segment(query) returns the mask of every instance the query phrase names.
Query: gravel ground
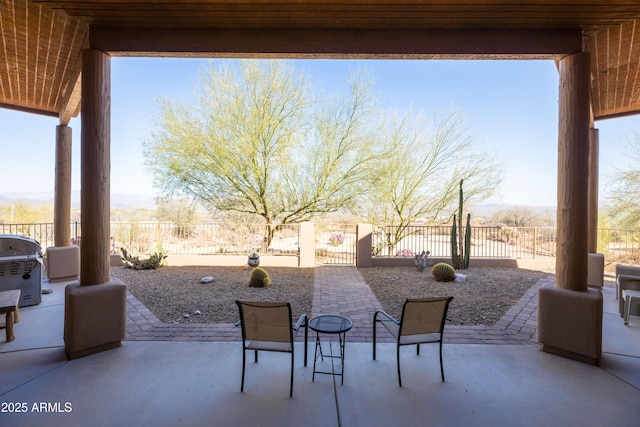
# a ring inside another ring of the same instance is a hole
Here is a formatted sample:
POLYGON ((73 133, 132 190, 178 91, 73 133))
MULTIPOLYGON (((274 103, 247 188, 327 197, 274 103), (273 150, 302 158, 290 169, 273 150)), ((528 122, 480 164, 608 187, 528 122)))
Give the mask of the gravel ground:
POLYGON ((272 284, 267 288, 254 288, 248 286, 251 271, 250 267, 222 267, 190 266, 188 267, 162 267, 156 270, 133 270, 120 267, 112 268, 112 274, 128 286, 130 292, 163 322, 196 323, 233 323, 239 320, 236 300, 286 301, 291 303, 294 319, 303 313, 310 313, 313 295, 314 268, 267 268, 272 284), (213 277, 214 281, 207 284, 200 283, 200 279, 207 276, 213 277))
MULTIPOLYGON (((163 322, 196 323, 232 323, 238 320, 238 310, 234 300, 290 301, 295 319, 302 313, 310 313, 313 295, 314 268, 267 268, 273 284, 266 288, 251 288, 247 286, 251 270, 247 267, 196 267, 163 267, 157 270, 131 270, 120 267, 112 268, 112 274, 127 284, 130 292, 163 322), (212 276, 215 280, 207 285, 199 282, 204 276, 212 276)), ((471 268, 465 271, 467 278, 465 282, 436 282, 428 270, 420 272, 411 266, 359 269, 385 310, 392 316, 399 317, 406 297, 454 296, 449 312, 453 324, 478 325, 491 325, 498 321, 522 296, 534 283, 552 273, 517 269, 485 268, 471 268)))
POLYGON ((519 269, 493 268, 473 268, 457 272, 466 275, 465 282, 439 282, 434 279, 428 269, 420 272, 413 268, 387 268, 377 267, 359 270, 387 313, 399 319, 405 299, 409 297, 415 298, 439 296, 453 296, 448 313, 453 325, 494 325, 539 279, 549 276, 549 272, 544 272, 519 269))

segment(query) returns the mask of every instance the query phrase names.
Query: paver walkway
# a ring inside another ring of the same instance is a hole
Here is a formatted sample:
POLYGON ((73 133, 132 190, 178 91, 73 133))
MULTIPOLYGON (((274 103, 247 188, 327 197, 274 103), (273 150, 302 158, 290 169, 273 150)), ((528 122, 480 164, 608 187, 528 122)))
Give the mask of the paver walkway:
MULTIPOLYGON (((338 314, 351 318, 354 327, 347 334, 347 340, 353 342, 370 342, 372 338, 372 320, 374 312, 382 307, 356 268, 352 266, 319 266, 315 268, 314 291, 312 306, 312 315, 325 314, 338 314)), ((481 325, 475 326, 449 325, 445 326, 445 343, 518 344, 533 344, 537 325, 537 290, 546 283, 555 279, 551 276, 536 283, 495 325, 489 326, 481 325)), ((163 323, 132 295, 128 295, 127 304, 127 340, 192 341, 241 341, 241 330, 230 324, 193 324, 163 323)), ((391 341, 391 336, 381 328, 379 338, 383 341, 391 341)), ((303 334, 299 333, 296 340, 303 340, 303 334)))

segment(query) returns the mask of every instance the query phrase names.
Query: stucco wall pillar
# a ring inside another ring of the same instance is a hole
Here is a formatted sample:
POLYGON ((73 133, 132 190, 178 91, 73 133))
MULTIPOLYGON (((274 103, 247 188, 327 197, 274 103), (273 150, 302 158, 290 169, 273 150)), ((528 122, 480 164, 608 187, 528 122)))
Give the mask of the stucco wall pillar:
POLYGON ((73 359, 120 346, 126 335, 126 286, 117 280, 110 281, 109 247, 110 243, 110 84, 110 57, 103 52, 88 49, 83 51, 82 68, 81 197, 81 218, 82 228, 80 281, 67 285, 65 291, 64 341, 67 358, 73 359))
POLYGON ((537 337, 543 351, 594 364, 598 363, 601 356, 602 340, 602 315, 603 305, 602 294, 599 289, 588 289, 588 224, 590 173, 589 166, 590 112, 589 53, 581 52, 560 60, 558 168, 557 252, 556 259, 556 286, 542 286, 538 292, 538 324, 537 337))
POLYGON ((299 267, 311 268, 315 266, 315 227, 313 223, 308 222, 300 223, 299 238, 299 247, 300 251, 299 256, 299 267))
POLYGON ((356 262, 356 266, 365 268, 372 267, 373 263, 372 256, 372 224, 357 224, 356 235, 357 233, 356 262))

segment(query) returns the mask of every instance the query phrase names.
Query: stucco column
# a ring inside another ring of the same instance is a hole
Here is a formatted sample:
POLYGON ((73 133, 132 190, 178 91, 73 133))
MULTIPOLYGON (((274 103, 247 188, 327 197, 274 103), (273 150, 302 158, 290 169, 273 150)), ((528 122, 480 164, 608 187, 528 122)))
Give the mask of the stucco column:
POLYGON ((55 178, 54 203, 54 246, 59 247, 70 245, 70 221, 71 199, 72 148, 72 129, 65 125, 59 125, 56 129, 56 155, 55 178))
POLYGON ((598 249, 597 239, 598 237, 598 202, 599 180, 599 129, 590 128, 589 149, 589 191, 588 202, 589 206, 588 211, 588 253, 596 253, 598 249))
POLYGON ((583 52, 566 57, 560 61, 558 172, 557 246, 556 265, 556 286, 543 286, 538 290, 537 337, 543 351, 597 365, 601 357, 603 301, 600 289, 588 289, 588 248, 589 168, 590 89, 589 80, 589 55, 583 52))
POLYGON ((108 282, 110 278, 109 249, 110 227, 110 62, 110 57, 103 52, 87 48, 83 52, 82 84, 81 181, 81 215, 82 233, 80 285, 94 285, 108 282))
POLYGON ((103 52, 88 49, 83 51, 82 75, 81 190, 81 218, 82 226, 80 282, 72 283, 65 287, 65 318, 64 331, 65 351, 67 358, 72 359, 121 346, 121 341, 126 337, 126 285, 115 279, 110 282, 109 247, 110 225, 109 220, 110 206, 110 57, 103 52))
POLYGON ((587 271, 588 247, 587 242, 588 220, 589 160, 590 91, 589 76, 589 53, 581 52, 561 59, 559 66, 559 113, 557 225, 556 285, 567 290, 587 291, 587 271))
POLYGON ((300 224, 299 235, 299 261, 298 266, 308 268, 315 266, 315 227, 313 223, 309 222, 304 222, 300 224))
POLYGON ((371 224, 357 224, 356 234, 357 234, 356 263, 356 267, 372 267, 373 263, 372 256, 372 239, 373 229, 371 224))

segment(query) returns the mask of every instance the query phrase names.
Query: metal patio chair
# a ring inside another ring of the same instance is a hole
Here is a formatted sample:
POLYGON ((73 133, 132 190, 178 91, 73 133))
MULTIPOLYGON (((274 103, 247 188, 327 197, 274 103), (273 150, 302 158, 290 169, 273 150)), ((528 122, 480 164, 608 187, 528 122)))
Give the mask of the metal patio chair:
POLYGON ((282 352, 291 354, 291 367, 290 396, 292 398, 294 370, 294 333, 304 324, 305 332, 304 366, 307 366, 307 341, 308 337, 307 318, 306 314, 301 315, 296 324, 292 326, 291 304, 282 302, 260 302, 236 301, 240 315, 240 321, 235 324, 242 327, 243 351, 243 363, 241 387, 241 393, 244 389, 244 385, 246 358, 246 350, 253 350, 255 354, 255 362, 258 363, 258 351, 282 352))
POLYGON ((373 318, 373 359, 376 360, 376 330, 377 323, 382 324, 397 341, 397 366, 399 386, 402 387, 400 364, 400 346, 416 345, 418 356, 420 352, 420 344, 433 343, 439 343, 440 367, 442 380, 444 383, 444 374, 442 356, 442 343, 443 331, 449 305, 453 297, 434 297, 436 298, 408 299, 404 303, 400 321, 395 319, 384 311, 380 310, 376 311, 373 318))

